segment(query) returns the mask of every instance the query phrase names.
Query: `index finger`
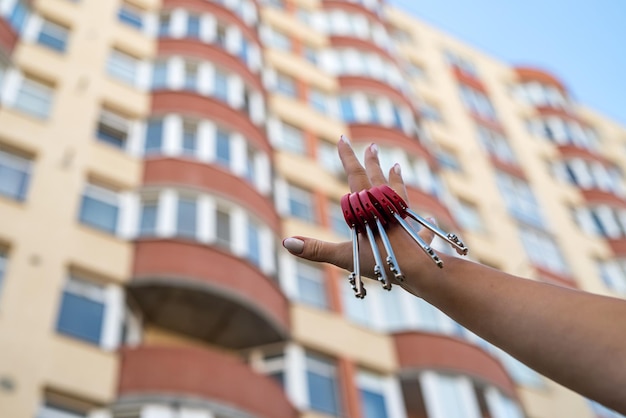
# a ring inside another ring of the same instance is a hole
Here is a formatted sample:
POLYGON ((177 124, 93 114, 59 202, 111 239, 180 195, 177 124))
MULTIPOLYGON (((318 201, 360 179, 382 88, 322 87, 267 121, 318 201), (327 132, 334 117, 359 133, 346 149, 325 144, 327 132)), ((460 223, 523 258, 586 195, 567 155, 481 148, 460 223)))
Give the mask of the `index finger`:
POLYGON ((351 192, 358 192, 365 189, 369 189, 371 185, 370 181, 367 175, 366 171, 357 158, 347 138, 342 135, 337 145, 339 154, 345 173, 347 174, 348 182, 351 192))

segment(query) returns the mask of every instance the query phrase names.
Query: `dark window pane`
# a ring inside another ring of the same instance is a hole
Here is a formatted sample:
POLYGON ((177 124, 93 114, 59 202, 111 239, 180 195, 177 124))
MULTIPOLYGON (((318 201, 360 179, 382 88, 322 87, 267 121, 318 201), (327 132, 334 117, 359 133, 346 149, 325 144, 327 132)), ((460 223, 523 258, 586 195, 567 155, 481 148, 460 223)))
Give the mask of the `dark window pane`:
POLYGON ((140 232, 141 235, 153 235, 156 229, 157 211, 157 203, 144 203, 141 213, 140 232))
POLYGON ((0 165, 0 194, 20 201, 24 199, 28 185, 29 179, 28 173, 8 166, 0 165))
POLYGON ((178 204, 177 227, 177 231, 179 235, 194 237, 196 233, 196 204, 195 200, 187 199, 181 199, 178 204))
POLYGON ((64 292, 57 324, 57 330, 61 333, 65 334, 96 344, 100 342, 104 312, 104 304, 67 292, 64 292))
POLYGON ((145 149, 144 147, 146 153, 156 153, 160 152, 162 144, 162 136, 163 126, 162 121, 158 120, 153 120, 148 122, 147 130, 146 134, 145 149))
POLYGON ((309 371, 307 373, 307 379, 309 394, 310 407, 315 410, 333 415, 338 415, 338 404, 336 383, 334 379, 309 371))
POLYGON ((373 392, 366 390, 360 390, 362 407, 364 418, 386 418, 388 417, 386 412, 385 399, 380 393, 373 392))

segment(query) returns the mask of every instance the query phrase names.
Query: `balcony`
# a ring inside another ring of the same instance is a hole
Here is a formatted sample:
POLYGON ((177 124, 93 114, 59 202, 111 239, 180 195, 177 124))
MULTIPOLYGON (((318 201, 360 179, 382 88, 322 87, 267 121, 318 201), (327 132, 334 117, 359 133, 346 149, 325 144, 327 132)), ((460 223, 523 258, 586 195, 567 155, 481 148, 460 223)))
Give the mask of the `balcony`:
POLYGON ((377 124, 349 122, 350 134, 350 140, 355 143, 364 143, 368 145, 373 142, 377 143, 380 146, 397 147, 402 148, 410 154, 423 159, 427 161, 431 167, 437 166, 437 162, 434 156, 424 147, 419 138, 409 136, 405 132, 398 128, 393 126, 384 126, 377 124))
POLYGON ((527 67, 517 67, 515 71, 520 82, 528 82, 535 81, 544 84, 553 86, 557 88, 562 92, 566 94, 567 90, 562 82, 555 77, 551 74, 545 71, 539 69, 527 67))
POLYGON ((278 232, 280 227, 280 219, 270 198, 262 195, 250 182, 229 172, 225 169, 216 164, 214 165, 195 160, 170 158, 159 156, 148 158, 145 163, 143 186, 151 186, 172 185, 206 191, 224 197, 228 200, 239 203, 262 219, 273 231, 278 232))
POLYGON ((417 372, 427 370, 442 371, 469 376, 475 380, 481 381, 497 387, 510 397, 517 399, 514 383, 498 360, 479 347, 463 340, 448 336, 419 332, 406 332, 394 334, 394 338, 401 376, 404 376, 406 381, 414 380, 417 372))
POLYGON ((385 82, 374 79, 367 76, 358 76, 345 75, 338 77, 338 79, 341 91, 361 91, 377 95, 385 96, 395 103, 402 103, 408 107, 413 109, 413 106, 409 98, 407 98, 403 92, 385 82))
POLYGON ((296 418, 297 410, 290 404, 280 386, 272 379, 254 372, 244 363, 234 356, 208 349, 185 347, 141 346, 136 348, 126 348, 121 351, 121 366, 118 393, 120 398, 143 398, 147 395, 151 396, 175 398, 182 404, 189 398, 193 398, 197 406, 198 400, 205 401, 209 408, 217 412, 226 410, 230 412, 228 416, 252 416, 266 418, 296 418))
POLYGON ((136 242, 133 275, 127 290, 143 312, 146 322, 214 344, 231 349, 242 349, 286 340, 289 332, 288 302, 277 283, 250 263, 217 247, 179 239, 147 239, 136 242))

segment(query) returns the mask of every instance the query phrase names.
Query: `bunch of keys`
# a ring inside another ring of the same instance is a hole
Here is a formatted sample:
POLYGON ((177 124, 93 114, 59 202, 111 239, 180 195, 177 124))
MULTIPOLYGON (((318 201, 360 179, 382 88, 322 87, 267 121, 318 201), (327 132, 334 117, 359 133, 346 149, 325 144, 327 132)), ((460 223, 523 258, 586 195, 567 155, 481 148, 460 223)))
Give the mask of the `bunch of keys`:
POLYGON ((345 221, 351 230, 353 257, 353 270, 348 277, 357 298, 363 299, 367 293, 362 281, 360 271, 358 233, 364 233, 367 237, 375 260, 374 275, 382 284, 384 289, 391 290, 392 285, 387 275, 384 264, 375 239, 377 233, 380 237, 386 254, 385 261, 396 280, 400 282, 404 280, 404 276, 400 269, 385 229, 387 225, 398 223, 430 258, 442 269, 444 263, 435 252, 418 234, 405 219, 409 217, 452 245, 459 255, 467 255, 468 249, 455 234, 446 233, 410 209, 404 200, 392 189, 386 185, 381 185, 365 190, 344 195, 341 200, 341 205, 345 221))

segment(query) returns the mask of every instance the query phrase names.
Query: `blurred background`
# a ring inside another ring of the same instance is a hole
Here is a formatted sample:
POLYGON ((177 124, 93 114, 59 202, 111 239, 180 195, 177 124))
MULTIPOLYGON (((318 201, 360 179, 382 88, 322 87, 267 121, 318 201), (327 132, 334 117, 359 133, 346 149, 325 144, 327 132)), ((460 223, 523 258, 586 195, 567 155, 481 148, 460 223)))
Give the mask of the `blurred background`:
MULTIPOLYGON (((577 96, 570 64, 526 55, 504 55, 496 46, 421 19, 419 4, 373 0, 128 0, 0 0, 0 418, 489 418, 616 417, 620 416, 542 377, 462 327, 430 305, 396 287, 389 293, 368 280, 365 300, 355 299, 345 271, 296 259, 281 248, 282 238, 298 234, 338 242, 349 238, 338 201, 348 190, 335 147, 341 133, 348 135, 359 154, 376 141, 384 169, 400 162, 413 210, 435 218, 444 230, 458 232, 470 249, 470 259, 518 275, 558 285, 619 297, 626 295, 626 132, 623 115, 611 104, 599 111, 577 96), (561 66, 569 79, 552 69, 561 66)), ((448 246, 436 241, 438 251, 449 252, 448 246)))

